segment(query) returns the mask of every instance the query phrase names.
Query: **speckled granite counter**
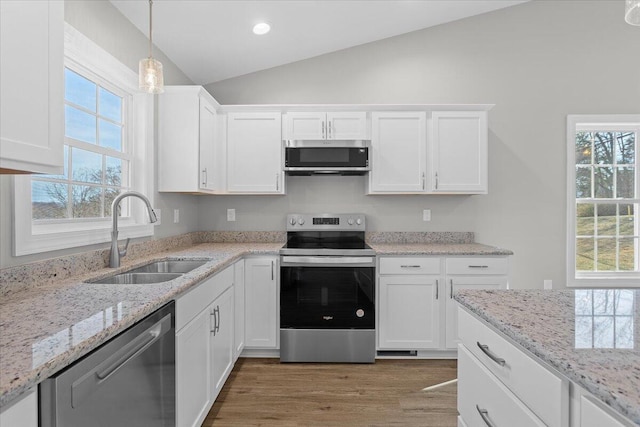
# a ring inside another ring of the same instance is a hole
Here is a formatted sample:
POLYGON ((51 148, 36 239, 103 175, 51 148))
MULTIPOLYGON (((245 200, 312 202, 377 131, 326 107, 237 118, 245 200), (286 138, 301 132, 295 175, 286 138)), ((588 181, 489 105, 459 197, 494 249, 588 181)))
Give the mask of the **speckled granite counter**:
POLYGON ((488 256, 500 256, 513 255, 512 251, 506 249, 475 243, 379 243, 369 242, 370 246, 375 250, 378 255, 409 255, 413 256, 424 255, 440 256, 447 255, 455 256, 460 255, 479 256, 483 255, 488 256))
POLYGON ((5 405, 21 394, 100 345, 162 306, 182 294, 194 285, 230 265, 245 255, 276 255, 283 243, 204 243, 187 248, 139 257, 135 261, 124 259, 122 267, 116 270, 105 268, 93 272, 67 278, 5 294, 0 301, 0 407, 5 405), (111 285, 84 283, 84 281, 105 276, 166 257, 177 258, 208 259, 206 264, 170 282, 150 286, 138 285, 111 285))
POLYGON ((620 413, 640 425, 640 290, 570 290, 564 291, 518 290, 459 291, 455 297, 458 302, 512 340, 620 413))

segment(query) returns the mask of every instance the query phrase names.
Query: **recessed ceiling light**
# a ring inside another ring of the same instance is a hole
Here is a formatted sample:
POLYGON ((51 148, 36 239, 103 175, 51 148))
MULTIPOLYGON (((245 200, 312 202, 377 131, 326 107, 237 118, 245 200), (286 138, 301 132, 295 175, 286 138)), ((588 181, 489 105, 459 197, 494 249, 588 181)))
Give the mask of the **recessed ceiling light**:
POLYGON ((253 28, 253 33, 257 35, 262 35, 267 34, 270 30, 270 25, 264 22, 256 24, 253 28))

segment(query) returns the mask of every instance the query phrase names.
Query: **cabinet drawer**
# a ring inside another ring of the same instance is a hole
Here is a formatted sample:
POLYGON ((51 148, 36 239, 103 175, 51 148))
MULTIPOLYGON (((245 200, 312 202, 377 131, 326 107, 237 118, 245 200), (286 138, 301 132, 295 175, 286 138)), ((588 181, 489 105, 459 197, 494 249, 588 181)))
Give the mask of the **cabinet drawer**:
POLYGON ((462 419, 470 426, 478 426, 493 425, 498 426, 541 427, 546 425, 533 413, 469 352, 461 343, 458 349, 458 410, 462 419))
POLYGON ((568 425, 568 406, 569 392, 568 381, 559 378, 473 316, 464 309, 458 309, 459 320, 459 337, 466 348, 493 374, 549 426, 555 426, 568 425))
POLYGON ((504 275, 508 274, 508 258, 468 257, 462 258, 446 258, 446 274, 491 275, 504 275))
POLYGON ((380 274, 414 274, 440 274, 440 258, 418 257, 380 257, 380 274))

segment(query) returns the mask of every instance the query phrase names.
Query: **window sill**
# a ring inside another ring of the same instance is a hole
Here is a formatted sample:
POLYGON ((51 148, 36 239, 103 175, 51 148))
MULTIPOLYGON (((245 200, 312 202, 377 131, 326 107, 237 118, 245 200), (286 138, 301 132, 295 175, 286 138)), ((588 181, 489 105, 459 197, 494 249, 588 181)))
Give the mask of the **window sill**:
POLYGON ((605 289, 624 288, 640 288, 640 274, 637 272, 628 272, 630 273, 619 274, 615 276, 598 275, 598 276, 585 277, 569 278, 567 282, 567 288, 601 288, 605 289))

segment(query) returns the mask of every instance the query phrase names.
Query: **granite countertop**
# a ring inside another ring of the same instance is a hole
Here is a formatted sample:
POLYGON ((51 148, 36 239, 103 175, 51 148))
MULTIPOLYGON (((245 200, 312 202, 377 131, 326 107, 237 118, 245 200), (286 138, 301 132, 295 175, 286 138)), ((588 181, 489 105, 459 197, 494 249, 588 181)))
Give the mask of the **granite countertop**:
MULTIPOLYGON (((185 293, 188 289, 247 255, 276 255, 286 239, 286 232, 198 232, 132 245, 120 269, 105 268, 108 258, 108 250, 94 251, 0 270, 0 407, 4 406, 26 391, 70 364, 162 306, 185 293), (204 265, 172 281, 151 286, 137 285, 113 285, 86 283, 87 280, 97 279, 166 258, 207 259, 204 265)), ((379 255, 511 255, 511 251, 484 245, 473 243, 473 233, 369 233, 367 240, 379 255)))
POLYGON ((489 290, 483 291, 461 290, 454 296, 458 302, 516 343, 601 400, 607 405, 636 423, 640 424, 640 319, 640 290, 623 289, 589 290, 489 290))

